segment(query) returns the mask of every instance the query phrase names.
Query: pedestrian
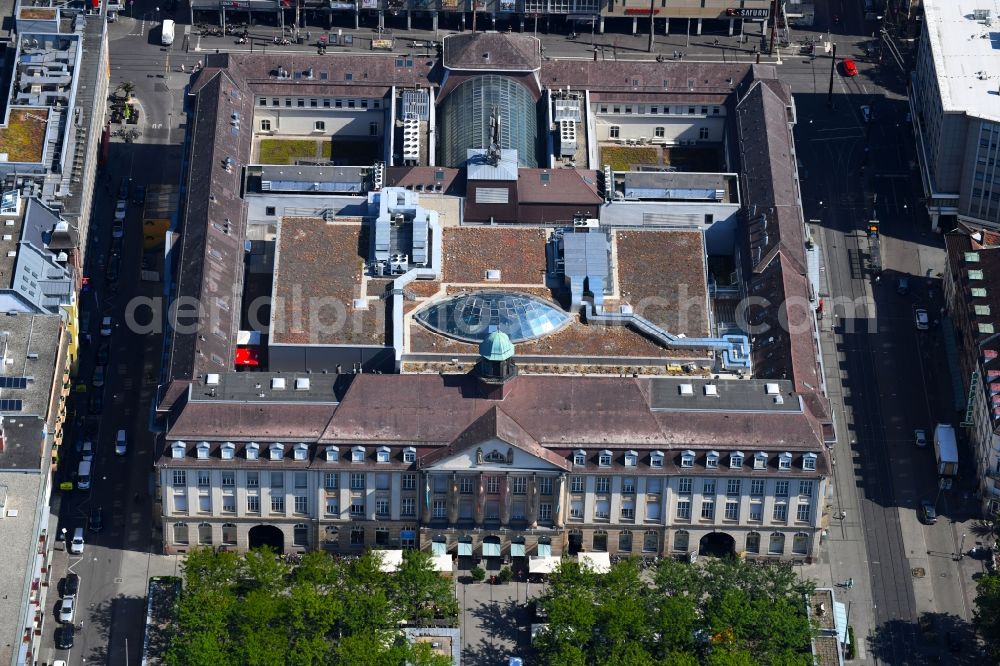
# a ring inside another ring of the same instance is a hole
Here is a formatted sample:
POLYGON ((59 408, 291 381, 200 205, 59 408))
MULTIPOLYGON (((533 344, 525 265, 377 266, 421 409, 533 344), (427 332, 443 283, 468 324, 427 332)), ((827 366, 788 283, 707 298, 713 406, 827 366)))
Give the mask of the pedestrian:
POLYGON ((311 42, 311 31, 307 31, 306 34, 306 40, 307 42, 311 42))
POLYGON ((714 41, 714 45, 717 46, 718 46, 719 42, 718 38, 715 38, 714 41))

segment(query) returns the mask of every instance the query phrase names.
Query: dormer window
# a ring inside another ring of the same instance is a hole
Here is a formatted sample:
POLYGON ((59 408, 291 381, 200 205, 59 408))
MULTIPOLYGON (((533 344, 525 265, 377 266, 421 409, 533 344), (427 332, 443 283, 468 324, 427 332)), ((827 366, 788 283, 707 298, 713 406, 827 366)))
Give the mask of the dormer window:
POLYGON ((764 452, 758 452, 754 454, 754 470, 761 470, 766 469, 768 461, 768 454, 764 452))
POLYGON ((650 455, 650 466, 653 468, 662 468, 664 461, 664 455, 662 451, 653 451, 650 455))
POLYGON ((792 454, 789 452, 784 452, 779 455, 779 469, 783 470, 787 470, 791 469, 792 458, 792 454))
POLYGON ((269 459, 273 461, 282 460, 284 451, 282 444, 278 443, 272 443, 269 447, 269 459))
POLYGON ((231 442, 224 442, 220 448, 220 455, 223 460, 230 460, 234 459, 235 455, 235 444, 231 442))
POLYGON ((406 447, 403 451, 403 459, 404 463, 415 463, 416 459, 416 449, 413 447, 406 447))
POLYGON ((196 457, 199 459, 208 459, 210 451, 210 446, 208 442, 202 441, 197 444, 196 451, 196 457))
POLYGON ((384 446, 377 448, 377 463, 388 463, 390 460, 390 451, 389 447, 384 446))
POLYGON ((638 456, 637 452, 633 450, 628 450, 625 455, 625 466, 629 467, 633 467, 637 466, 638 456))
POLYGON ((294 460, 303 461, 307 459, 308 450, 308 446, 304 443, 296 443, 293 449, 293 456, 294 460))
POLYGON ((581 449, 575 451, 573 457, 573 464, 576 466, 585 466, 586 462, 586 452, 581 449))
POLYGON ((182 441, 175 441, 171 446, 171 457, 175 459, 180 459, 184 458, 186 450, 186 444, 182 441))
POLYGON ((817 455, 813 453, 807 453, 803 456, 802 465, 802 469, 808 471, 812 471, 816 469, 817 455))
POLYGON ((325 456, 326 462, 331 463, 335 463, 339 461, 339 448, 335 446, 328 446, 325 451, 325 456))
POLYGON ((737 451, 730 454, 730 467, 736 469, 741 468, 743 464, 744 455, 741 451, 737 451))
POLYGON ((692 450, 684 450, 681 455, 681 468, 688 468, 693 467, 694 463, 695 455, 692 450))
POLYGON ((246 445, 245 453, 246 459, 255 461, 259 459, 259 444, 255 442, 251 442, 246 445))
POLYGON ((365 459, 365 448, 361 446, 356 446, 352 448, 351 459, 351 463, 363 463, 365 459))
POLYGON ((719 457, 719 453, 716 451, 709 451, 706 457, 706 467, 710 469, 714 469, 718 467, 719 457))
POLYGON ((608 467, 611 465, 612 457, 610 450, 602 450, 599 455, 598 464, 602 467, 608 467))

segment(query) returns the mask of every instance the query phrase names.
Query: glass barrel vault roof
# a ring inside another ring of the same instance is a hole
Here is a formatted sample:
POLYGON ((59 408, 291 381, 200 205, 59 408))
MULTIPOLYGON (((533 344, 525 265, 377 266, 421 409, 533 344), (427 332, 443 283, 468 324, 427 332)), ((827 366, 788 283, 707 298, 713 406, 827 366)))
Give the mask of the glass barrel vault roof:
POLYGON ((556 330, 569 321, 569 316, 555 305, 534 296, 501 292, 475 292, 449 297, 417 313, 416 319, 429 328, 444 335, 463 341, 478 343, 485 339, 493 326, 507 335, 514 344, 546 335, 556 330))

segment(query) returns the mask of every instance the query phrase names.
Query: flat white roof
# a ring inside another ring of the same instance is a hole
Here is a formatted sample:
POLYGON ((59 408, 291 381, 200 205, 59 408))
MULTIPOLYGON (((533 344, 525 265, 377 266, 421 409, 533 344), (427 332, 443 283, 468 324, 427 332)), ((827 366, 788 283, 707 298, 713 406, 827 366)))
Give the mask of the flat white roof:
POLYGON ((924 10, 933 58, 944 111, 966 111, 971 115, 1000 122, 1000 0, 924 0, 924 10), (990 17, 989 21, 975 20, 974 10, 987 10, 990 17))

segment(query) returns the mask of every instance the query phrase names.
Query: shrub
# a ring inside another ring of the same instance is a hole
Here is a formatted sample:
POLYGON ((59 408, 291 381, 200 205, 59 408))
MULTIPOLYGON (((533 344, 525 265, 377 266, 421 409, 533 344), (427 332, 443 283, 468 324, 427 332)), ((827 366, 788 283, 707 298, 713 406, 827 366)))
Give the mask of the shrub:
POLYGON ((478 582, 482 582, 485 578, 486 573, 484 569, 477 565, 470 572, 473 581, 478 582))

